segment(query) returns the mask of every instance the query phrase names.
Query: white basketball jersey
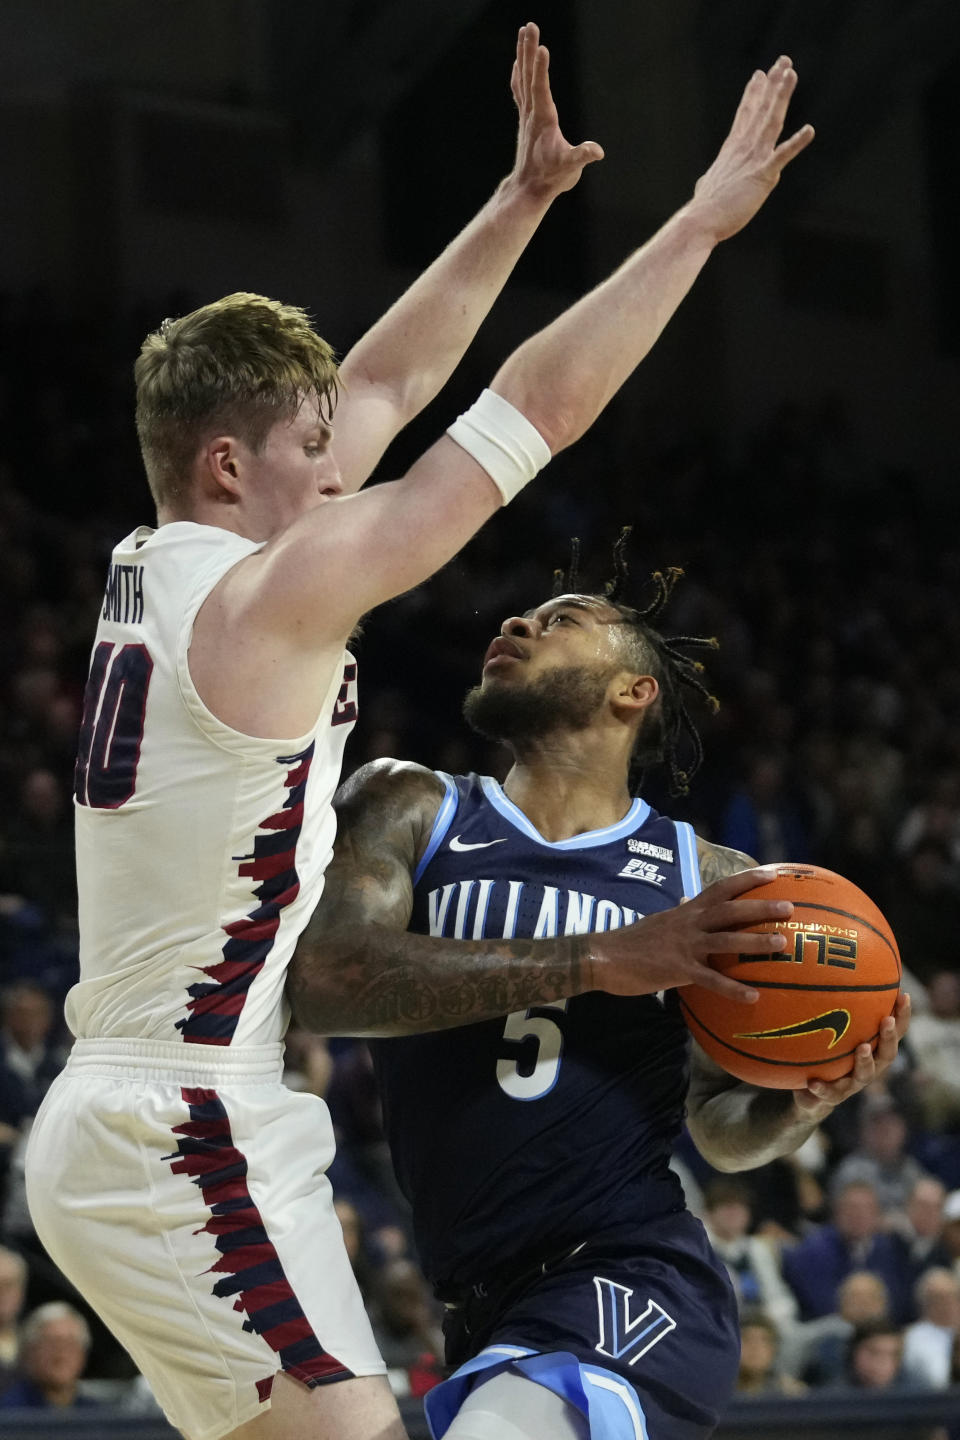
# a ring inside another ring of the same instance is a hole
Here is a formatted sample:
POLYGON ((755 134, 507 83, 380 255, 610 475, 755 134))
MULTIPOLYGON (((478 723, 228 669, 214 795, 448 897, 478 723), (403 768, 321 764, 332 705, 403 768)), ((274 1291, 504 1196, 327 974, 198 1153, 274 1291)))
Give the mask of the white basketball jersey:
POLYGON ((233 730, 210 714, 190 680, 188 654, 196 612, 213 587, 236 563, 262 547, 218 527, 178 522, 135 531, 114 550, 87 683, 75 781, 81 978, 67 996, 66 1019, 75 1036, 146 1038, 212 1045, 263 1045, 281 1040, 289 1017, 283 996, 285 973, 297 939, 319 898, 336 831, 331 799, 339 778, 344 745, 356 718, 356 666, 348 652, 332 680, 313 731, 291 740, 255 739, 233 730))

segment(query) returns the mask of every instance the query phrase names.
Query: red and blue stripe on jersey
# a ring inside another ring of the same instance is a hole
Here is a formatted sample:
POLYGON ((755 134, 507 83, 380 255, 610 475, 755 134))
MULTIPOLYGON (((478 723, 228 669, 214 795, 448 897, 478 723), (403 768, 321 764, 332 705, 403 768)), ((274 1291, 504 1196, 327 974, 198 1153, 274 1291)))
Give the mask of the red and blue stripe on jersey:
POLYGON ((209 980, 188 986, 190 1016, 175 1022, 185 1042, 213 1045, 230 1045, 250 990, 272 950, 284 911, 299 894, 300 882, 296 867, 296 852, 302 829, 305 794, 315 747, 314 743, 297 755, 277 757, 277 764, 288 768, 284 784, 288 793, 281 807, 260 823, 251 855, 239 857, 238 875, 259 881, 253 892, 260 903, 245 917, 223 927, 229 938, 223 947, 221 960, 203 970, 209 980))

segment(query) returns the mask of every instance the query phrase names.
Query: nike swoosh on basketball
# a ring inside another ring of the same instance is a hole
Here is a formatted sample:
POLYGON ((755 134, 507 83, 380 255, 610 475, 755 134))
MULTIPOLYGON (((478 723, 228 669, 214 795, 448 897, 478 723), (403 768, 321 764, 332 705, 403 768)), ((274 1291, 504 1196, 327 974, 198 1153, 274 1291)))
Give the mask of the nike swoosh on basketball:
POLYGON ((452 837, 449 843, 449 847, 452 851, 459 852, 465 852, 480 848, 484 848, 499 843, 506 843, 506 837, 486 842, 462 842, 459 836, 452 837))
POLYGON ((834 1009, 793 1025, 757 1032, 746 1032, 738 1034, 733 1038, 768 1039, 777 1039, 805 1035, 828 1029, 834 1031, 834 1037, 829 1043, 828 1048, 832 1049, 846 1032, 851 1022, 850 1012, 844 1009, 834 1009))

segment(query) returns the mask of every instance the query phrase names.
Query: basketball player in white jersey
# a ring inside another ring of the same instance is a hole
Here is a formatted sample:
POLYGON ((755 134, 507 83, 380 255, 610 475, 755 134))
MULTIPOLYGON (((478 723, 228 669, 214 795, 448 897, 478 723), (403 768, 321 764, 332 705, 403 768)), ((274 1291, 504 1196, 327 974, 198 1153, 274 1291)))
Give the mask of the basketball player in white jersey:
POLYGON ((254 295, 233 295, 164 326, 146 341, 136 366, 138 428, 159 527, 137 529, 115 549, 88 680, 76 775, 82 975, 66 1006, 77 1045, 36 1120, 27 1161, 31 1214, 46 1248, 130 1351, 171 1419, 190 1440, 398 1440, 404 1433, 351 1275, 324 1176, 334 1145, 321 1101, 286 1091, 280 1082, 285 972, 297 937, 318 899, 335 829, 330 806, 345 737, 355 716, 355 668, 344 644, 360 614, 433 573, 551 457, 583 433, 655 341, 717 243, 747 224, 813 131, 778 142, 796 76, 787 58, 750 80, 727 142, 686 206, 613 277, 509 357, 479 401, 399 480, 356 495, 391 439, 443 384, 553 197, 573 185, 599 146, 569 147, 560 133, 536 26, 521 30, 513 86, 521 117, 516 169, 472 224, 346 358, 338 378, 331 351, 297 310, 254 295))

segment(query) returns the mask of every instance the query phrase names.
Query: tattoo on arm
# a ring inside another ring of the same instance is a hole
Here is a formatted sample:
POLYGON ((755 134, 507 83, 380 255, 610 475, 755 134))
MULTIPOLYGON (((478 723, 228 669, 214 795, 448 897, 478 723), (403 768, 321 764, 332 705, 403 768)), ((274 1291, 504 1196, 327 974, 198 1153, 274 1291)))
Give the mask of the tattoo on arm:
POLYGON ((692 1056, 687 1121, 691 1136, 702 1155, 718 1170, 729 1172, 755 1168, 796 1150, 816 1127, 816 1122, 800 1115, 794 1104, 792 1091, 761 1088, 739 1081, 721 1069, 694 1043, 692 1056))
POLYGON ((754 867, 759 863, 741 851, 711 843, 697 836, 697 844, 700 866, 701 881, 704 887, 720 879, 754 867))
POLYGON ((567 998, 590 988, 590 937, 575 936, 546 941, 451 940, 406 932, 413 904, 412 877, 444 792, 436 775, 419 767, 377 761, 346 783, 337 796, 338 836, 334 859, 328 869, 323 896, 300 940, 288 974, 287 992, 296 1022, 321 1034, 387 1036, 436 1030, 499 1017, 534 1004, 567 998))
POLYGON ((497 1018, 532 1005, 570 997, 586 989, 588 946, 584 937, 572 937, 549 944, 535 941, 472 942, 409 934, 374 926, 359 935, 336 931, 326 938, 326 952, 332 961, 320 994, 299 966, 290 976, 290 996, 295 1015, 306 1027, 328 1034, 363 1036, 391 1036, 431 1031, 497 1018))
MULTIPOLYGON (((728 1074, 694 1043, 687 1103, 689 1131, 699 1150, 714 1167, 725 1172, 754 1168, 797 1149, 816 1126, 797 1114, 791 1091, 770 1090, 749 1085, 728 1074)), ((743 852, 697 839, 701 876, 704 887, 722 878, 756 866, 757 862, 743 852)))

